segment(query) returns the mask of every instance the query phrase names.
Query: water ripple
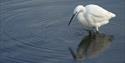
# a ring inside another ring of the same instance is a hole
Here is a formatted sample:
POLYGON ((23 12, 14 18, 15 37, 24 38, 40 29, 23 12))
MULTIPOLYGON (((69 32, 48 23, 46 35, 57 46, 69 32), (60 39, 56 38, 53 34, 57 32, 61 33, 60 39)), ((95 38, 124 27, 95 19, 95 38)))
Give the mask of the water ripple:
MULTIPOLYGON (((113 0, 109 1, 101 1, 103 0, 98 1, 92 0, 94 1, 84 0, 79 1, 75 0, 28 0, 1 0, 0 3, 0 63, 60 63, 58 62, 65 63, 73 63, 72 57, 68 49, 68 46, 72 46, 74 49, 80 41, 83 36, 87 34, 82 31, 84 31, 81 26, 77 23, 77 21, 69 27, 67 25, 68 22, 75 6, 79 4, 86 4, 93 3, 101 5, 112 11, 115 11, 118 15, 119 17, 111 23, 115 23, 113 24, 109 24, 112 26, 107 26, 107 29, 109 30, 102 30, 108 33, 112 33, 118 37, 114 42, 114 49, 110 51, 108 52, 111 52, 111 55, 106 54, 105 57, 106 59, 101 58, 103 57, 99 57, 100 59, 98 60, 98 58, 94 60, 96 60, 99 61, 104 61, 103 63, 107 63, 106 60, 110 61, 108 63, 112 63, 117 62, 123 63, 121 62, 124 61, 124 57, 121 58, 120 52, 125 48, 123 47, 117 46, 117 44, 124 44, 124 39, 123 37, 125 36, 123 32, 124 32, 124 10, 125 6, 122 6, 125 4, 124 1, 113 0), (114 61, 109 60, 108 59, 109 59, 113 58, 114 61), (117 48, 117 50, 115 50, 116 46, 117 48), (121 32, 119 31, 117 30, 121 30, 121 32), (111 30, 108 29, 111 28, 111 30)), ((103 62, 96 62, 98 63, 102 63, 103 62)))

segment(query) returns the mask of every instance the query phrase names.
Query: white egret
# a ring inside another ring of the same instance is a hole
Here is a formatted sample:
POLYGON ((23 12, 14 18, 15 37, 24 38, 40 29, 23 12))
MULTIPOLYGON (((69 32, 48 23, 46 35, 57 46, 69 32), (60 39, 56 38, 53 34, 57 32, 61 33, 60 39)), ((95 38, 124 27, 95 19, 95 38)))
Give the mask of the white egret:
POLYGON ((110 12, 99 6, 98 5, 90 4, 91 5, 82 6, 84 5, 79 5, 74 9, 74 13, 70 20, 69 24, 67 25, 71 25, 70 24, 73 19, 73 18, 77 16, 78 22, 79 20, 82 25, 83 25, 84 29, 91 31, 95 29, 98 33, 99 31, 99 27, 101 27, 101 26, 106 24, 109 23, 109 20, 117 15, 113 14, 115 13, 110 12))

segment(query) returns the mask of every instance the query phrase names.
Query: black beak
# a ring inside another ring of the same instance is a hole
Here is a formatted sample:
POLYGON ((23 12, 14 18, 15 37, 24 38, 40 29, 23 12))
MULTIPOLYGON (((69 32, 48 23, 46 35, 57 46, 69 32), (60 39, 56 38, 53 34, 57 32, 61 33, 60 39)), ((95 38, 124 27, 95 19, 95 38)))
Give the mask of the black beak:
POLYGON ((69 26, 73 19, 78 13, 74 13, 76 14, 73 14, 68 24, 68 26, 69 26))

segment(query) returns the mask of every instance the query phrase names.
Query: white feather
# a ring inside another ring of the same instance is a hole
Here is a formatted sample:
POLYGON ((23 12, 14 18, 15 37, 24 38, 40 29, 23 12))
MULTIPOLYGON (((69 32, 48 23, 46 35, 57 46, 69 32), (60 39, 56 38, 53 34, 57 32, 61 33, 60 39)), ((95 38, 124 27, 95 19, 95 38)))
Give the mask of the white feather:
POLYGON ((90 4, 91 5, 87 5, 84 7, 83 5, 79 5, 75 8, 74 13, 78 13, 77 18, 84 27, 85 28, 91 30, 94 28, 97 30, 95 31, 99 31, 98 27, 99 29, 99 27, 108 23, 109 23, 109 20, 117 15, 115 15, 115 14, 110 12, 99 6, 98 5, 90 4))

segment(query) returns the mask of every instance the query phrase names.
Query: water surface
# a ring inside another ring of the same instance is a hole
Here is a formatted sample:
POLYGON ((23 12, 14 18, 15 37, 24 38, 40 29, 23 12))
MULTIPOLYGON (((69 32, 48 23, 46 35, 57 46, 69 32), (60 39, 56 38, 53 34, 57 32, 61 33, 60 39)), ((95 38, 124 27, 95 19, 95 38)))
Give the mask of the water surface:
POLYGON ((125 48, 125 38, 124 40, 125 34, 125 1, 123 0, 52 0, 4 0, 0 0, 0 63, 60 63, 73 63, 74 61, 68 49, 69 46, 73 48, 75 50, 78 44, 79 44, 83 37, 87 35, 87 34, 83 29, 81 25, 76 21, 73 22, 69 28, 67 25, 75 7, 79 4, 87 5, 88 4, 97 4, 101 6, 110 11, 114 12, 117 16, 116 18, 112 19, 110 23, 107 25, 101 28, 101 32, 114 36, 114 38, 111 45, 107 50, 97 57, 93 59, 90 59, 83 62, 88 63, 124 63, 125 61, 125 48))

